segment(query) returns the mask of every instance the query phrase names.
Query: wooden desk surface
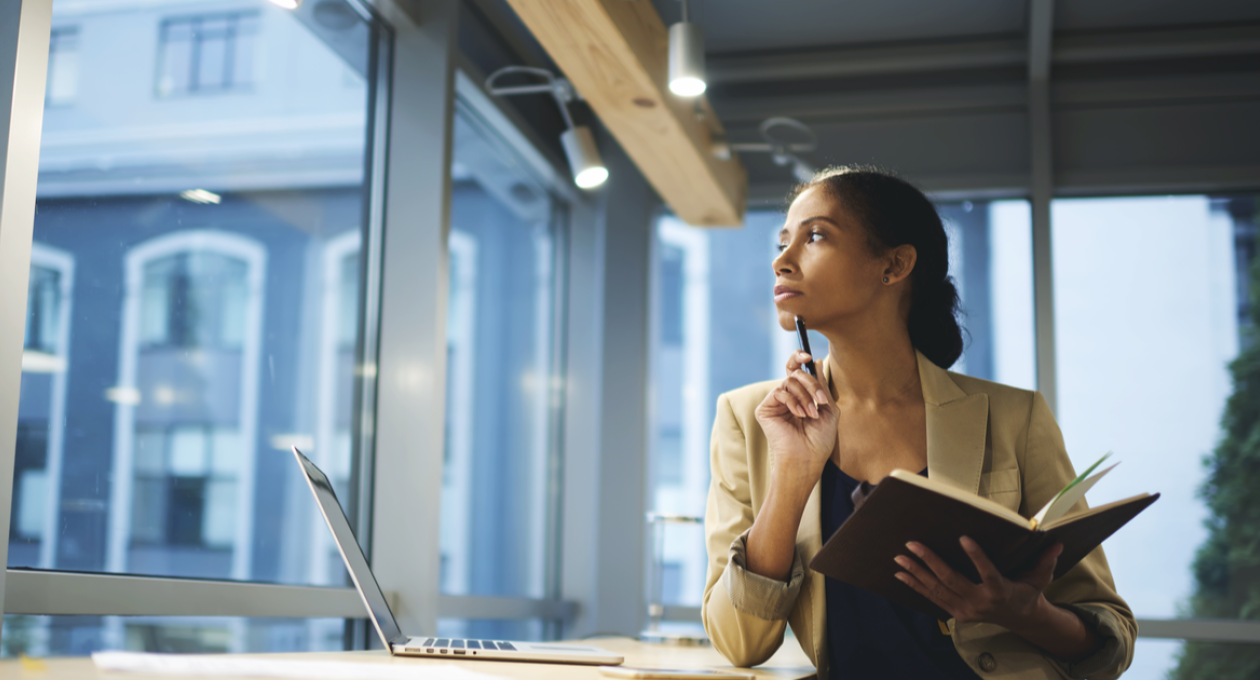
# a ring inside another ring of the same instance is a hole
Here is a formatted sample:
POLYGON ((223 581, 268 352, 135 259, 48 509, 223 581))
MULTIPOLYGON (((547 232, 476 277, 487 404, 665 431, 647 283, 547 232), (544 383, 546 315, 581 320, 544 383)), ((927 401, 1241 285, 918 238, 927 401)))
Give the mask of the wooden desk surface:
MULTIPOLYGON (((364 663, 453 665, 489 675, 524 680, 592 680, 604 678, 594 666, 441 659, 432 660, 412 657, 391 657, 383 651, 362 652, 328 652, 251 655, 275 659, 327 660, 350 661, 364 663)), ((629 638, 599 638, 584 642, 599 646, 625 657, 625 665, 642 667, 732 670, 728 662, 712 647, 683 647, 643 643, 629 638)), ((142 680, 188 680, 211 680, 211 676, 167 676, 142 674, 105 673, 97 670, 89 657, 41 659, 23 664, 16 660, 0 660, 0 677, 4 680, 119 680, 132 677, 142 680)), ((765 664, 751 670, 759 679, 796 680, 814 677, 815 670, 794 639, 787 639, 777 654, 765 664)))

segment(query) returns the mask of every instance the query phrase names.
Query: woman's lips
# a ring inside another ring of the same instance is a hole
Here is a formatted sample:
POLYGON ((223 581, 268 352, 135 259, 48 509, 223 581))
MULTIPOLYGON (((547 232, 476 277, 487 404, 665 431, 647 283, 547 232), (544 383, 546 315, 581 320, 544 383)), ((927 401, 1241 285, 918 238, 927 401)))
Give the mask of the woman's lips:
POLYGON ((773 291, 774 295, 774 301, 778 303, 794 297, 801 296, 802 293, 793 289, 783 286, 776 286, 773 291))

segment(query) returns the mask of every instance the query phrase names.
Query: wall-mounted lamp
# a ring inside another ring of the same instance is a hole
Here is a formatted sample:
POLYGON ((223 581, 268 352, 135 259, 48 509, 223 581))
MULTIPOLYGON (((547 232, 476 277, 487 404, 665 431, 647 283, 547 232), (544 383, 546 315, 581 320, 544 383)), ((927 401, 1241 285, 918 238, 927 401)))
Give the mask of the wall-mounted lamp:
POLYGON ((566 79, 558 78, 545 69, 520 66, 508 66, 496 71, 488 77, 484 87, 494 96, 510 96, 528 94, 549 94, 553 96, 564 118, 567 129, 561 135, 561 142, 572 171, 575 184, 582 189, 593 189, 603 184, 610 175, 601 159, 589 126, 575 126, 566 105, 577 96, 570 83, 566 79), (541 78, 544 82, 513 86, 496 86, 496 80, 503 76, 515 73, 521 73, 541 78))
POLYGON ((723 160, 729 159, 732 151, 769 153, 774 163, 780 166, 790 166, 794 176, 799 182, 808 182, 817 171, 811 166, 795 154, 813 152, 817 146, 817 137, 811 128, 797 120, 785 117, 772 117, 763 121, 759 127, 759 133, 765 141, 761 143, 729 143, 724 140, 715 140, 712 150, 714 156, 723 160), (803 134, 803 140, 792 142, 777 138, 772 132, 776 128, 786 128, 803 134))
POLYGON ((705 92, 706 87, 703 34, 699 25, 690 22, 688 0, 682 0, 682 20, 669 28, 668 87, 675 94, 682 97, 695 97, 705 92))

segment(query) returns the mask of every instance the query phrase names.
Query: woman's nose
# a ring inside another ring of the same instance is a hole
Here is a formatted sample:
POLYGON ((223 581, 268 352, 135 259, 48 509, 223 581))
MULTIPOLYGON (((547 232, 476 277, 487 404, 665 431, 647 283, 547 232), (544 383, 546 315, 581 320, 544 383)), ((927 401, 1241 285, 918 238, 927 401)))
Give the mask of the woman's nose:
POLYGON ((785 274, 794 272, 794 266, 788 256, 789 250, 785 250, 776 257, 772 263, 772 268, 776 274, 785 274))

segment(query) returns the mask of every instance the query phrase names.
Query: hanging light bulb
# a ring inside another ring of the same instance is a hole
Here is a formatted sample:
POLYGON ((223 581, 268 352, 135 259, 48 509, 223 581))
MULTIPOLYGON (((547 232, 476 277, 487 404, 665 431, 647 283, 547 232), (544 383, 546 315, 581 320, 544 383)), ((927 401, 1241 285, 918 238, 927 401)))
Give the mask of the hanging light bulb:
POLYGON ((567 106, 577 95, 569 82, 544 69, 521 66, 508 66, 498 70, 487 78, 485 86, 490 93, 497 96, 508 96, 528 94, 550 94, 556 102, 567 127, 560 139, 572 172, 575 184, 581 189, 593 189, 605 183, 610 174, 603 163, 590 128, 575 125, 567 106), (510 74, 529 74, 544 81, 531 84, 512 86, 501 86, 496 84, 499 78, 510 74))
POLYGON ((682 21, 671 26, 669 30, 668 85, 671 92, 682 97, 696 97, 706 90, 703 36, 700 26, 689 21, 688 0, 682 0, 682 21))
POLYGON ((600 157, 590 128, 585 126, 574 126, 561 134, 561 142, 573 173, 575 185, 583 189, 591 189, 602 185, 607 179, 609 174, 600 157))

